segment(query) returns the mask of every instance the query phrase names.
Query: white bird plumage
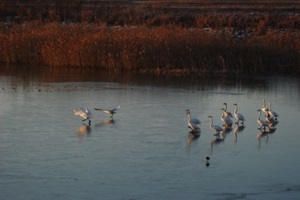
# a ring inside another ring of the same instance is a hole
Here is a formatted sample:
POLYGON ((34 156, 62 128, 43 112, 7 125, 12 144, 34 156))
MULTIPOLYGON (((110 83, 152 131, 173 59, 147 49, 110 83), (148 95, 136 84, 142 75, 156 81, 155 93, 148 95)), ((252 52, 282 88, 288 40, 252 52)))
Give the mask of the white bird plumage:
POLYGON ((187 113, 190 117, 190 121, 195 124, 201 124, 201 122, 198 118, 194 117, 191 117, 191 113, 189 109, 187 109, 186 111, 186 115, 187 113))
POLYGON ((211 116, 209 116, 207 117, 211 119, 210 128, 215 131, 216 131, 216 136, 220 137, 219 136, 220 132, 224 130, 221 126, 217 125, 214 125, 213 122, 213 117, 211 116))
POLYGON ((76 109, 73 110, 74 115, 82 117, 84 119, 81 121, 85 121, 88 120, 89 122, 89 126, 91 123, 90 117, 91 119, 92 117, 92 112, 87 108, 81 108, 83 107, 76 109))
POLYGON ((279 118, 279 116, 276 112, 271 109, 271 103, 270 102, 268 103, 269 107, 268 113, 271 117, 275 118, 276 121, 278 116, 279 118))
POLYGON ((224 106, 225 104, 224 113, 224 114, 226 117, 233 118, 233 114, 232 116, 231 112, 227 111, 227 103, 223 103, 224 106))
POLYGON ((265 120, 268 124, 269 127, 273 127, 274 128, 278 123, 278 121, 274 118, 270 116, 270 112, 268 112, 265 118, 265 120))
POLYGON ((260 119, 261 115, 261 110, 260 109, 256 110, 260 113, 259 114, 257 118, 257 121, 260 126, 260 129, 263 129, 261 128, 266 129, 264 128, 269 127, 269 124, 265 121, 260 119))
POLYGON ((223 110, 221 117, 221 119, 225 124, 226 127, 231 127, 233 122, 232 121, 230 118, 232 117, 226 116, 225 112, 225 108, 220 109, 223 110))
POLYGON ((245 117, 241 114, 239 113, 237 113, 238 107, 238 106, 236 103, 232 105, 236 106, 235 107, 234 115, 237 120, 238 120, 237 123, 238 125, 240 120, 241 121, 243 125, 245 120, 246 121, 245 117))
POLYGON ((199 132, 200 130, 199 126, 196 124, 201 124, 201 121, 199 119, 195 118, 191 118, 190 110, 188 109, 187 108, 186 112, 188 119, 188 126, 192 131, 193 132, 199 132))
POLYGON ((263 97, 261 100, 263 103, 261 110, 262 111, 267 114, 268 110, 268 108, 267 110, 265 103, 266 105, 266 101, 263 97))
POLYGON ((114 108, 109 110, 109 109, 94 108, 95 110, 104 112, 105 113, 109 115, 110 115, 111 118, 113 118, 113 115, 117 113, 116 112, 120 107, 120 105, 118 105, 118 106, 114 108))

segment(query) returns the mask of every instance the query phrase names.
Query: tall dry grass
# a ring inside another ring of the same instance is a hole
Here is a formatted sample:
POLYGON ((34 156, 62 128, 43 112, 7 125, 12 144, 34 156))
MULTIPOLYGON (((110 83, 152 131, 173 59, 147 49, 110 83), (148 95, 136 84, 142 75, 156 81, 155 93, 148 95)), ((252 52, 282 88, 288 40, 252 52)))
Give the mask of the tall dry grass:
POLYGON ((56 68, 71 68, 94 69, 104 68, 112 70, 134 70, 144 72, 163 73, 196 74, 210 72, 263 73, 299 73, 300 57, 300 39, 299 33, 300 25, 299 4, 297 0, 268 0, 252 2, 244 0, 230 0, 222 1, 207 0, 203 1, 191 0, 178 0, 170 2, 159 0, 152 1, 130 0, 115 1, 103 0, 99 1, 61 0, 54 1, 46 0, 9 0, 2 0, 0 4, 0 19, 4 22, 0 24, 0 62, 9 63, 22 63, 36 65, 47 65, 56 68))
POLYGON ((0 35, 0 62, 11 63, 41 64, 59 68, 107 69, 114 70, 131 70, 143 72, 185 74, 197 74, 211 72, 260 73, 299 73, 300 57, 300 40, 298 32, 287 31, 283 32, 268 31, 264 34, 255 33, 250 37, 237 37, 233 34, 231 29, 223 29, 219 30, 195 28, 188 29, 175 26, 162 26, 150 28, 144 26, 134 27, 118 27, 113 28, 88 26, 83 24, 62 25, 58 23, 48 23, 42 26, 37 22, 30 25, 16 26, 8 30, 1 30, 0 35))

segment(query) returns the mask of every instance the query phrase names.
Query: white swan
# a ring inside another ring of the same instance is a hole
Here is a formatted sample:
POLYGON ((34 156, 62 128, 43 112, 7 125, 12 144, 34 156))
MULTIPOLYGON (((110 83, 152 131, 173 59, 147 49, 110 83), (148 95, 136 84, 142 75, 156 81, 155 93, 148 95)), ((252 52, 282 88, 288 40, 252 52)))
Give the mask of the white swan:
POLYGON ((82 117, 84 119, 81 121, 85 121, 88 120, 89 122, 89 126, 91 123, 90 117, 91 118, 92 118, 92 114, 90 110, 87 108, 77 108, 79 109, 74 109, 73 111, 74 115, 82 117))
POLYGON ((263 129, 261 128, 266 129, 264 128, 269 127, 269 124, 265 121, 260 119, 261 115, 261 110, 260 109, 256 110, 260 113, 259 114, 257 118, 257 121, 260 126, 259 130, 260 129, 263 129))
POLYGON ((216 136, 220 137, 219 136, 220 132, 224 130, 221 126, 217 125, 214 125, 213 122, 213 117, 211 116, 209 116, 207 117, 211 119, 210 128, 215 131, 216 131, 216 136))
POLYGON ((268 106, 269 104, 269 109, 268 113, 271 117, 275 118, 276 122, 277 121, 277 117, 279 117, 279 116, 276 112, 271 110, 271 104, 269 101, 268 106))
POLYGON ((233 116, 230 111, 229 113, 227 110, 227 103, 223 103, 224 106, 225 104, 224 112, 225 116, 231 118, 233 118, 233 116))
POLYGON ((233 122, 232 121, 229 116, 226 116, 225 112, 225 108, 220 109, 223 110, 221 117, 221 119, 225 124, 226 127, 231 127, 233 122))
POLYGON ((186 114, 188 114, 190 118, 190 121, 195 124, 201 124, 201 122, 198 118, 192 117, 191 118, 191 113, 189 109, 187 109, 186 112, 186 114))
MULTIPOLYGON (((200 129, 197 124, 192 121, 191 118, 189 108, 188 110, 187 108, 186 113, 188 117, 188 121, 187 119, 188 125, 188 129, 189 127, 192 131, 193 132, 199 132, 200 130, 200 129)), ((194 120, 196 121, 198 120, 200 123, 200 120, 199 120, 196 118, 197 120, 194 120)))
POLYGON ((118 105, 118 106, 110 110, 106 109, 94 108, 95 110, 104 112, 105 113, 111 115, 112 120, 113 119, 113 115, 117 113, 116 112, 120 107, 120 105, 118 105))
POLYGON ((268 112, 265 118, 265 120, 268 124, 269 127, 273 127, 274 128, 278 123, 278 121, 274 118, 270 116, 270 112, 268 112))
POLYGON ((238 120, 237 123, 238 124, 239 124, 239 120, 240 122, 241 120, 243 125, 245 120, 246 121, 243 115, 239 113, 238 112, 237 114, 238 106, 236 103, 232 105, 236 106, 235 107, 234 115, 237 120, 238 120))

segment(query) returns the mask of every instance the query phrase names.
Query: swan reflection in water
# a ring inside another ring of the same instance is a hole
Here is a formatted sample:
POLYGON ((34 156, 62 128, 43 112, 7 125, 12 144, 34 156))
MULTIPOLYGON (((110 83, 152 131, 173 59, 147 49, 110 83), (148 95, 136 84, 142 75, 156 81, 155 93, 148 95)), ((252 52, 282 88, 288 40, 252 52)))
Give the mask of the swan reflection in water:
POLYGON ((269 135, 274 133, 276 130, 276 128, 272 128, 274 129, 265 130, 261 130, 257 135, 258 143, 258 148, 261 148, 261 139, 265 137, 266 139, 265 138, 265 143, 268 143, 269 141, 269 135))
POLYGON ((190 131, 187 137, 188 151, 189 153, 191 149, 192 142, 196 141, 201 135, 201 133, 200 128, 198 132, 196 132, 190 131))
POLYGON ((238 133, 244 132, 242 131, 244 130, 246 126, 242 125, 241 126, 239 125, 234 128, 235 139, 235 143, 237 143, 238 133))
POLYGON ((96 125, 95 123, 95 127, 100 127, 105 125, 114 124, 115 122, 116 121, 112 118, 108 118, 110 119, 106 119, 99 121, 96 125))
POLYGON ((78 128, 75 130, 75 132, 78 138, 81 139, 90 135, 92 131, 91 126, 84 124, 82 125, 78 128))
POLYGON ((224 137, 225 137, 233 130, 231 126, 223 125, 224 129, 223 131, 224 137))
POLYGON ((214 146, 218 145, 222 143, 224 143, 225 139, 225 135, 224 131, 221 131, 219 135, 217 136, 216 137, 216 138, 211 141, 211 150, 210 155, 212 155, 213 150, 214 146), (222 137, 219 136, 222 135, 222 137))

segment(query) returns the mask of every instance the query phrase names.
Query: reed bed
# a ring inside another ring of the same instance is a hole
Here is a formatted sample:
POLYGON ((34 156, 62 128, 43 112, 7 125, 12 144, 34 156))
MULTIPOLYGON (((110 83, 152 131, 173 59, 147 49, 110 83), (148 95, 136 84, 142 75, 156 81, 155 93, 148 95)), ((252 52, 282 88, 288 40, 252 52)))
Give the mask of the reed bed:
POLYGON ((26 4, 21 4, 16 1, 13 7, 11 1, 3 1, 0 5, 0 17, 5 22, 0 24, 0 62, 7 63, 50 66, 56 69, 68 69, 73 68, 94 70, 101 69, 135 71, 147 73, 187 75, 209 73, 273 73, 300 74, 300 37, 299 33, 300 25, 300 4, 294 0, 285 1, 275 0, 268 0, 251 3, 242 0, 236 1, 229 0, 219 5, 215 1, 207 0, 200 3, 194 0, 186 1, 179 0, 170 4, 164 1, 131 1, 123 0, 112 2, 104 0, 100 1, 77 1, 63 0, 54 2, 50 1, 30 1, 26 4), (272 5, 272 9, 265 9, 272 5))
POLYGON ((40 26, 38 25, 28 27, 20 26, 7 31, 0 32, 0 61, 6 63, 21 63, 35 65, 45 65, 57 68, 107 69, 112 70, 130 70, 142 72, 149 72, 159 74, 165 73, 182 74, 198 74, 210 72, 259 73, 299 73, 300 55, 300 39, 297 32, 284 32, 280 33, 272 32, 262 35, 258 35, 247 38, 234 37, 231 32, 224 29, 219 31, 203 29, 190 29, 162 26, 154 28, 140 27, 121 27, 117 28, 91 27, 80 24, 76 24, 65 26, 55 23, 40 26))

